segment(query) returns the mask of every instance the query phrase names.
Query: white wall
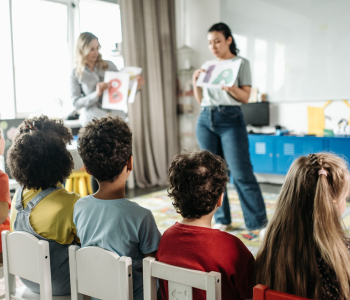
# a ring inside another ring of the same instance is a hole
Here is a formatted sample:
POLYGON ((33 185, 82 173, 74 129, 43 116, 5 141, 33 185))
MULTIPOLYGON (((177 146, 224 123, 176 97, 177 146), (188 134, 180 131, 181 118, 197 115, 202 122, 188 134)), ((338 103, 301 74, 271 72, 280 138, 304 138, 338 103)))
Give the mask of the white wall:
POLYGON ((209 51, 206 36, 207 32, 211 25, 220 21, 220 0, 176 0, 176 12, 177 46, 180 47, 185 44, 193 49, 195 53, 192 61, 192 65, 197 68, 206 60, 212 59, 211 53, 209 51))

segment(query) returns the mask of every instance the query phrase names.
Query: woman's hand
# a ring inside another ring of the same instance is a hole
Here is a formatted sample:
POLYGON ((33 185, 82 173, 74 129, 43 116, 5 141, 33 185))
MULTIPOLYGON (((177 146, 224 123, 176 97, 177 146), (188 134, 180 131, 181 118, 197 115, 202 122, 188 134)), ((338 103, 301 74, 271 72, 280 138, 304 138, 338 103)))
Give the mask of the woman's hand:
POLYGON ((200 68, 200 69, 195 70, 193 73, 193 82, 194 84, 197 80, 201 72, 206 72, 206 70, 200 68))
POLYGON ((143 85, 144 85, 145 81, 144 77, 141 75, 136 75, 134 79, 137 81, 138 85, 137 90, 140 90, 143 85))
POLYGON ((222 90, 224 90, 230 94, 233 97, 240 102, 244 103, 248 103, 249 98, 251 90, 251 87, 249 86, 244 86, 238 87, 234 85, 230 87, 224 86, 222 86, 222 90))
POLYGON ((237 87, 234 85, 230 87, 226 86, 222 86, 222 90, 226 90, 224 91, 233 93, 235 92, 237 87))
POLYGON ((101 82, 97 84, 96 87, 97 96, 100 97, 104 91, 105 90, 108 88, 109 88, 109 84, 104 82, 101 82))

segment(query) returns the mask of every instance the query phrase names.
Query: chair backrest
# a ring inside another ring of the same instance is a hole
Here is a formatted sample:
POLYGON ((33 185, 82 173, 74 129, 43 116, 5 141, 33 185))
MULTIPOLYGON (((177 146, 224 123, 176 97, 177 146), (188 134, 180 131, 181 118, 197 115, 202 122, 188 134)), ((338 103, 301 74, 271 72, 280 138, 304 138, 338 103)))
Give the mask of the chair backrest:
POLYGON ((270 290, 269 287, 264 285, 259 284, 254 287, 253 292, 253 300, 282 300, 280 299, 290 300, 294 299, 295 300, 307 300, 307 298, 292 295, 276 291, 270 290))
POLYGON ((202 289, 206 291, 206 300, 221 300, 221 274, 217 272, 210 272, 210 273, 182 268, 170 265, 157 261, 152 257, 143 258, 143 273, 144 295, 144 300, 157 300, 157 278, 169 281, 168 282, 168 294, 174 298, 180 300, 184 299, 188 300, 192 300, 192 288, 202 289))
POLYGON ((52 299, 51 276, 50 263, 49 244, 47 241, 39 240, 29 233, 20 231, 16 232, 2 231, 3 262, 5 283, 5 291, 6 299, 10 299, 10 295, 15 293, 16 288, 15 283, 15 275, 39 284, 40 286, 40 299, 50 300, 52 299))
POLYGON ((72 300, 83 300, 83 294, 93 297, 105 300, 133 300, 132 269, 132 261, 130 257, 121 257, 117 254, 113 252, 105 250, 99 247, 89 247, 81 248, 77 246, 69 246, 69 257, 71 288, 71 296, 72 300))

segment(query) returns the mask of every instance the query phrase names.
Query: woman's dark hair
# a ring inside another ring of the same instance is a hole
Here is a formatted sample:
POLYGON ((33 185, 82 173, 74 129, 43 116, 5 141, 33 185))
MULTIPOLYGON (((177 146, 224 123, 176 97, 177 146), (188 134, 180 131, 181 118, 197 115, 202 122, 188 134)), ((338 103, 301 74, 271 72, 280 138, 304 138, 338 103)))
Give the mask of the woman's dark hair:
POLYGON ((212 25, 208 31, 209 32, 217 31, 218 32, 222 32, 226 39, 226 40, 230 37, 232 38, 232 42, 230 45, 230 50, 232 54, 237 55, 238 55, 239 49, 237 49, 235 41, 230 29, 225 23, 217 23, 213 25, 212 25))
POLYGON ((226 170, 226 164, 222 158, 205 150, 200 151, 183 152, 174 158, 169 169, 169 179, 170 185, 168 188, 168 195, 173 201, 172 203, 177 212, 181 214, 183 218, 192 219, 196 218, 198 219, 214 210, 217 203, 225 188, 228 181, 226 170))
POLYGON ((63 125, 63 122, 59 120, 51 120, 46 117, 39 117, 41 118, 27 119, 20 126, 20 131, 17 135, 7 155, 7 159, 11 174, 24 188, 31 189, 46 189, 50 187, 55 187, 59 182, 63 183, 65 179, 70 175, 74 165, 72 157, 70 153, 66 148, 66 144, 71 140, 72 136, 69 128, 63 125))
POLYGON ((79 131, 78 146, 79 153, 88 171, 98 180, 112 182, 121 174, 129 159, 132 154, 132 133, 128 125, 118 116, 113 117, 109 115, 98 119, 94 119, 79 131))

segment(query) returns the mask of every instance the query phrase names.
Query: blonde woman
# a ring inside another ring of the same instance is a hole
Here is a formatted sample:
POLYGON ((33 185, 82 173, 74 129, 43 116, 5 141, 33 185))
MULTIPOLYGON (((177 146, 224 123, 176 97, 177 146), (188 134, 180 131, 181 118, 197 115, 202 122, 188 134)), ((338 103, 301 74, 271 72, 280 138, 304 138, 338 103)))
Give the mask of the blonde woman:
MULTIPOLYGON (((104 116, 108 113, 121 116, 124 120, 125 116, 125 111, 108 110, 101 108, 103 91, 108 88, 108 84, 104 82, 104 76, 106 71, 118 71, 117 67, 110 61, 104 60, 99 52, 100 46, 98 39, 96 36, 89 32, 80 33, 77 43, 76 56, 76 68, 73 69, 70 80, 71 90, 71 99, 76 109, 81 109, 80 122, 82 127, 94 118, 99 118, 104 116)), ((141 75, 135 77, 138 83, 138 88, 139 90, 145 81, 141 75)))
POLYGON ((288 173, 277 203, 276 211, 268 226, 263 242, 256 259, 256 282, 270 287, 271 289, 313 299, 350 299, 350 241, 345 234, 341 217, 345 210, 350 190, 350 175, 344 160, 327 152, 300 157, 293 163, 288 173))

